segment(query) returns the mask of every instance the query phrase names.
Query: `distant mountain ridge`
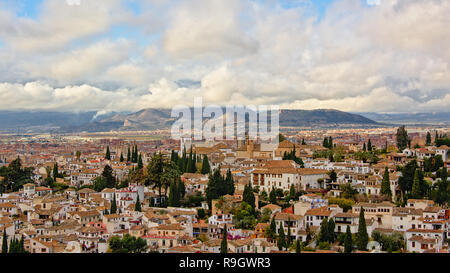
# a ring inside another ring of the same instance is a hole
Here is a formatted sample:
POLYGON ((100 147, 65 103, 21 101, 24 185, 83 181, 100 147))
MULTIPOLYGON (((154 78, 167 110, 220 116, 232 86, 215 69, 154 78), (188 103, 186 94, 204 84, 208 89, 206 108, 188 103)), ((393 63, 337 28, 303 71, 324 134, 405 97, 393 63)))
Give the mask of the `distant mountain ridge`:
MULTIPOLYGON (((152 130, 169 128, 178 119, 171 117, 171 109, 165 109, 149 108, 133 113, 112 113, 104 115, 99 115, 95 112, 72 113, 66 112, 22 111, 0 111, 0 131, 13 131, 18 130, 25 131, 29 130, 38 131, 41 127, 41 131, 50 130, 53 132, 80 132, 84 131, 91 132, 118 130, 152 130)), ((376 126, 378 123, 366 117, 360 115, 329 109, 307 110, 295 110, 283 109, 279 111, 279 117, 280 127, 332 126, 333 127, 351 124, 361 126, 376 126)))
POLYGON ((357 114, 378 122, 384 123, 397 124, 425 124, 442 125, 446 125, 450 124, 450 112, 421 113, 371 113, 357 112, 353 114, 357 114))

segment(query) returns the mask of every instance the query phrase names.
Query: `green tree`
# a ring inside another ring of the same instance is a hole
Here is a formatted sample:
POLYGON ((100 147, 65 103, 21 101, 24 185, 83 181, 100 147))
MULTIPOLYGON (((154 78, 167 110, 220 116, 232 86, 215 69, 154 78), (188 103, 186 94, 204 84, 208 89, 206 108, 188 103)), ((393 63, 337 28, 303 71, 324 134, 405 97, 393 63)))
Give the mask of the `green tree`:
POLYGON ((280 251, 286 248, 287 244, 283 226, 281 223, 279 230, 278 239, 277 245, 280 251))
POLYGON ((354 199, 358 192, 351 184, 352 183, 348 183, 344 184, 341 184, 340 187, 341 192, 341 196, 346 199, 354 199))
POLYGON ((440 176, 441 180, 445 182, 446 181, 448 181, 448 172, 446 167, 443 167, 440 172, 440 176))
POLYGON ((296 240, 295 245, 296 253, 301 253, 301 244, 299 240, 296 240))
POLYGON ((111 204, 110 212, 111 214, 115 214, 117 211, 117 204, 116 199, 116 195, 114 192, 113 199, 113 200, 111 204))
POLYGON ((120 162, 124 162, 123 152, 122 154, 121 152, 120 158, 120 162))
POLYGON ((275 240, 277 236, 276 233, 276 227, 275 220, 273 217, 270 223, 270 226, 266 228, 265 235, 265 237, 271 240, 275 240))
POLYGON ((289 193, 289 200, 295 200, 297 194, 295 189, 294 185, 291 185, 289 193))
POLYGON ((2 247, 2 253, 8 253, 8 243, 6 229, 4 228, 3 232, 2 247))
POLYGON ((422 198, 420 184, 419 171, 417 168, 415 171, 412 188, 411 193, 411 198, 415 198, 419 199, 422 198))
POLYGON ((222 236, 221 246, 220 253, 224 254, 228 253, 228 249, 227 236, 227 226, 225 223, 223 231, 222 236))
POLYGON ((235 223, 236 228, 251 229, 253 229, 256 224, 255 212, 251 205, 250 205, 245 202, 241 202, 241 204, 236 208, 232 209, 232 213, 235 217, 233 219, 234 225, 235 223))
MULTIPOLYGON (((230 169, 228 169, 225 179, 225 194, 228 194, 233 195, 235 191, 235 189, 234 180, 230 169)), ((253 207, 255 206, 251 204, 253 203, 248 203, 253 207)), ((250 189, 252 190, 251 186, 250 184, 250 189)), ((253 202, 254 205, 254 200, 253 202)))
POLYGON ((323 147, 328 148, 329 146, 328 139, 326 136, 323 141, 323 147))
POLYGON ((147 167, 147 175, 145 179, 145 184, 148 186, 152 186, 152 189, 158 189, 159 197, 161 201, 162 198, 163 180, 168 181, 169 181, 166 174, 166 178, 168 179, 164 179, 163 175, 165 168, 165 163, 162 154, 155 154, 151 159, 147 167))
POLYGON ((383 177, 383 179, 381 185, 381 194, 384 195, 392 196, 392 194, 390 186, 390 181, 388 167, 385 167, 385 171, 383 177))
POLYGON ((278 138, 279 143, 280 143, 286 140, 286 138, 283 134, 279 133, 278 138))
POLYGON ((58 165, 59 164, 55 163, 53 169, 53 177, 55 184, 56 182, 56 180, 59 176, 58 165))
POLYGON ((130 148, 128 145, 127 158, 127 162, 131 162, 131 153, 130 148))
POLYGON ((141 204, 139 198, 139 194, 137 194, 137 197, 135 205, 135 211, 141 212, 141 204))
POLYGON ((345 233, 344 248, 344 253, 351 253, 353 250, 353 244, 352 235, 350 230, 350 226, 348 225, 347 224, 346 235, 345 233))
POLYGON ((250 181, 246 186, 245 184, 243 195, 243 201, 250 205, 251 206, 253 211, 254 211, 255 207, 255 198, 253 190, 250 181))
POLYGON ((337 174, 335 170, 333 170, 335 169, 331 170, 330 174, 329 172, 330 179, 332 182, 336 182, 337 180, 337 174))
POLYGON ((328 228, 328 219, 326 218, 324 218, 321 223, 320 229, 318 237, 318 242, 324 242, 328 241, 329 236, 328 233, 329 229, 328 228))
POLYGON ((402 127, 399 127, 396 134, 397 142, 397 146, 400 151, 402 151, 409 145, 410 141, 408 134, 405 128, 405 126, 400 126, 402 127))
POLYGON ((105 159, 110 160, 111 160, 111 158, 110 149, 108 145, 106 151, 105 159))
POLYGON ((432 141, 430 132, 427 132, 426 139, 426 144, 427 146, 431 145, 431 143, 432 141))
POLYGON ((100 192, 104 189, 107 188, 107 182, 106 178, 102 176, 99 176, 95 178, 93 182, 93 189, 98 192, 100 192))
POLYGON ((372 150, 372 144, 370 138, 368 141, 367 150, 371 152, 372 150))
POLYGON ((176 201, 177 206, 179 206, 180 194, 180 189, 178 189, 177 184, 178 180, 180 180, 180 176, 181 174, 178 169, 178 166, 173 163, 174 162, 169 161, 164 163, 163 168, 163 173, 161 176, 161 180, 162 186, 164 189, 164 195, 167 199, 167 193, 170 186, 172 182, 176 184, 173 186, 177 188, 177 194, 178 195, 174 196, 176 201))
POLYGON ((333 219, 331 217, 329 221, 328 220, 327 229, 328 229, 327 234, 327 241, 331 242, 329 243, 334 243, 336 239, 335 228, 335 223, 333 219))
POLYGON ((288 217, 288 225, 287 230, 288 230, 287 234, 286 247, 289 247, 290 246, 292 242, 291 231, 291 222, 289 216, 288 217))
POLYGON ((116 183, 116 179, 113 175, 113 170, 110 165, 106 165, 102 173, 102 178, 103 176, 106 180, 106 187, 110 188, 114 188, 116 183))
POLYGON ((177 186, 178 186, 176 182, 174 180, 170 185, 170 190, 169 194, 168 201, 169 206, 174 207, 178 207, 180 202, 180 194, 177 186))
POLYGON ((134 237, 128 234, 126 234, 121 240, 120 237, 116 236, 111 237, 110 241, 109 242, 109 249, 110 249, 112 253, 141 253, 146 251, 148 247, 147 244, 146 240, 139 238, 134 237))
POLYGON ((207 155, 206 154, 203 158, 202 165, 201 173, 203 174, 207 174, 210 173, 211 170, 209 162, 207 155))
POLYGON ((413 180, 415 175, 415 171, 418 167, 417 165, 417 161, 414 159, 409 162, 404 166, 401 169, 401 173, 403 174, 399 177, 398 182, 403 198, 407 197, 405 196, 406 192, 410 192, 412 189, 413 180))
POLYGON ((272 187, 272 189, 269 194, 269 202, 273 204, 277 204, 277 200, 276 191, 274 187, 272 187))
POLYGON ((140 153, 138 157, 138 162, 137 169, 143 169, 144 165, 143 166, 142 156, 140 153))
POLYGON ((180 180, 182 179, 178 179, 177 184, 178 191, 180 195, 180 199, 184 198, 186 193, 186 190, 185 185, 183 181, 180 180))
POLYGON ((365 208, 361 207, 360 212, 358 229, 357 238, 357 244, 358 250, 360 250, 365 251, 367 247, 368 241, 368 236, 365 218, 364 215, 364 209, 365 208))

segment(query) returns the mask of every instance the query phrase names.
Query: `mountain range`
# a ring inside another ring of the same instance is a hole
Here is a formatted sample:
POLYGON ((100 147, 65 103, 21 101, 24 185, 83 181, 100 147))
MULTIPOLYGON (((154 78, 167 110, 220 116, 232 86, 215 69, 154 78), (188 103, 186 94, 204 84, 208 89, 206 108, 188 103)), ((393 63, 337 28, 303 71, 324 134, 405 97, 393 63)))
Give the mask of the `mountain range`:
POLYGON ((409 125, 423 124, 442 125, 450 125, 450 112, 445 112, 423 113, 375 113, 354 113, 360 115, 361 115, 377 122, 383 123, 409 125))
MULTIPOLYGON (((117 130, 124 131, 165 129, 170 127, 177 118, 171 117, 171 109, 163 109, 149 108, 133 113, 125 113, 115 112, 104 115, 98 115, 95 111, 78 113, 66 112, 30 111, 0 111, 0 131, 15 132, 52 132, 56 133, 91 132, 95 132, 117 130)), ((419 123, 427 118, 432 122, 441 122, 450 120, 448 113, 433 114, 406 114, 402 115, 370 113, 351 113, 328 109, 306 110, 297 110, 281 109, 279 112, 280 127, 310 127, 314 128, 359 127, 372 127, 383 126, 388 123, 393 124, 406 119, 419 123)), ((204 122, 209 119, 203 119, 204 122)))

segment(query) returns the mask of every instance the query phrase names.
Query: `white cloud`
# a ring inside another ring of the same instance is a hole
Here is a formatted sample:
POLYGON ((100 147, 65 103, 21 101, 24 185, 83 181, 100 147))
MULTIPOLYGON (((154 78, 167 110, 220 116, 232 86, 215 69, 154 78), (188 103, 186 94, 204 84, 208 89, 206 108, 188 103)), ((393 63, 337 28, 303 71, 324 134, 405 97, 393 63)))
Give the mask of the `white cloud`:
POLYGON ((18 17, 7 11, 1 11, 3 20, 0 19, 0 35, 8 44, 16 50, 24 52, 48 52, 56 50, 67 45, 74 40, 98 34, 108 30, 115 23, 123 22, 128 15, 121 10, 120 0, 84 1, 79 5, 68 5, 65 1, 55 0, 46 0, 40 8, 41 14, 37 20, 23 17, 18 17))
POLYGON ((237 0, 221 1, 210 1, 192 0, 180 3, 171 13, 169 26, 164 38, 164 46, 167 52, 178 57, 195 57, 201 55, 217 55, 221 57, 234 57, 253 53, 257 50, 258 44, 241 27, 239 17, 243 11, 243 7, 241 1, 237 0))
POLYGON ((0 11, 0 40, 5 44, 0 49, 0 109, 23 108, 95 110, 137 110, 148 107, 170 107, 177 104, 192 104, 194 96, 203 96, 204 103, 279 104, 284 106, 309 109, 320 108, 335 108, 347 111, 441 111, 449 109, 450 69, 450 38, 448 34, 450 2, 437 0, 417 0, 405 1, 389 0, 366 2, 377 6, 369 7, 358 0, 341 0, 331 5, 320 21, 305 6, 289 9, 281 8, 275 0, 269 2, 193 0, 180 2, 165 0, 155 2, 139 1, 144 7, 140 14, 132 17, 119 0, 101 1, 100 9, 89 9, 91 1, 84 1, 72 12, 55 1, 47 0, 38 20, 19 18, 6 11, 0 11), (109 29, 115 24, 126 24, 139 33, 145 42, 132 36, 121 39, 110 37, 109 29), (179 85, 179 81, 196 82, 191 85, 179 85))

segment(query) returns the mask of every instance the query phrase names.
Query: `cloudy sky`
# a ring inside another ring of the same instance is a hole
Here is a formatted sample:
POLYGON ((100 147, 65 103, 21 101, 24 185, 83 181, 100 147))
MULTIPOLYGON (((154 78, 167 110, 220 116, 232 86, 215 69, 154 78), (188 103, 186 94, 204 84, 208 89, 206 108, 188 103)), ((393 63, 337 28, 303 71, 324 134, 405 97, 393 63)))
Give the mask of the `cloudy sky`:
POLYGON ((285 108, 309 109, 328 108, 357 112, 421 112, 450 111, 450 1, 446 0, 183 0, 176 1, 168 0, 0 0, 0 110, 21 109, 43 109, 63 111, 134 111, 151 107, 170 107, 180 104, 192 105, 195 97, 202 96, 204 103, 227 104, 277 104, 285 108))

